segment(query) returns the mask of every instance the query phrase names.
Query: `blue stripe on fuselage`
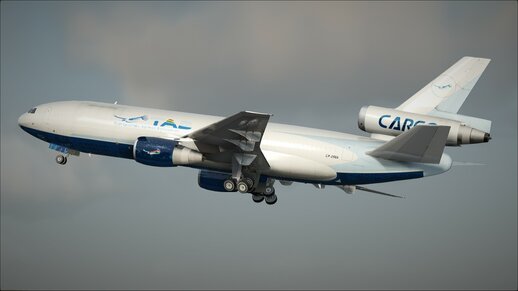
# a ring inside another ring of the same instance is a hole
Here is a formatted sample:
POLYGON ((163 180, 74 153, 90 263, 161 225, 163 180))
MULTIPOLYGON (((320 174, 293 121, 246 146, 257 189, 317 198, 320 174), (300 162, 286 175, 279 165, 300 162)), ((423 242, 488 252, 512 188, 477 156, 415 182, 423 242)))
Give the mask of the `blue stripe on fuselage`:
POLYGON ((23 130, 37 138, 38 138, 47 142, 59 145, 82 152, 123 158, 133 159, 133 145, 113 142, 95 140, 91 139, 74 137, 69 137, 52 133, 50 133, 22 126, 20 126, 23 130))
POLYGON ((279 180, 286 180, 303 183, 321 184, 328 185, 357 185, 379 183, 389 182, 393 181, 420 178, 424 176, 422 171, 413 171, 411 172, 397 172, 375 173, 337 173, 337 177, 335 179, 327 181, 310 180, 298 179, 289 179, 282 177, 270 176, 273 178, 279 180))
POLYGON ((368 184, 388 182, 392 181, 412 179, 419 178, 423 178, 423 171, 415 171, 411 172, 403 172, 381 173, 338 173, 337 177, 339 184, 348 185, 368 184))

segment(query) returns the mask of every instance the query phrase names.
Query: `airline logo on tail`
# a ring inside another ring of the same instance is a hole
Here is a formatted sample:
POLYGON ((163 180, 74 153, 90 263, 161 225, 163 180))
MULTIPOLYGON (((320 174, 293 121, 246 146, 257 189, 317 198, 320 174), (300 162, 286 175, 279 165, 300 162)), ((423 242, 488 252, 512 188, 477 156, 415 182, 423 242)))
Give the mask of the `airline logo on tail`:
POLYGON ((452 87, 451 84, 442 85, 438 85, 434 84, 435 87, 439 89, 451 88, 452 87))
POLYGON ((455 84, 455 80, 451 77, 448 75, 442 75, 432 82, 431 87, 432 85, 431 90, 434 95, 440 98, 447 98, 452 95, 456 91, 455 84))

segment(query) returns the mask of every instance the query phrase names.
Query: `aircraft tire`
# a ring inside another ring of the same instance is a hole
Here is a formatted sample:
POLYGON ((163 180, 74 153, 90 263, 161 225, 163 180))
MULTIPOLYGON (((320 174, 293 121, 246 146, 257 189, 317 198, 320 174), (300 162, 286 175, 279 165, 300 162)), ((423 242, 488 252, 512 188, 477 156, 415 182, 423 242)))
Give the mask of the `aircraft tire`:
POLYGON ((253 189, 252 188, 254 184, 254 181, 250 178, 244 178, 240 180, 244 182, 247 184, 247 185, 249 189, 253 189))
POLYGON ((265 196, 265 201, 268 205, 272 205, 276 203, 277 201, 277 196, 274 194, 273 194, 269 196, 265 196))
POLYGON ((272 186, 269 186, 265 187, 263 194, 266 196, 274 195, 275 193, 275 188, 272 186))
POLYGON ((223 185, 225 190, 229 192, 231 192, 235 190, 236 186, 235 182, 231 179, 227 179, 229 180, 225 180, 223 185))
POLYGON ((64 165, 66 162, 66 157, 62 156, 64 155, 58 154, 60 155, 57 155, 55 159, 56 163, 61 164, 59 165, 64 165))
POLYGON ((247 183, 244 181, 240 181, 237 185, 237 190, 242 193, 247 193, 249 192, 249 188, 247 183))
POLYGON ((260 203, 266 198, 263 195, 257 194, 252 194, 252 200, 256 203, 260 203))

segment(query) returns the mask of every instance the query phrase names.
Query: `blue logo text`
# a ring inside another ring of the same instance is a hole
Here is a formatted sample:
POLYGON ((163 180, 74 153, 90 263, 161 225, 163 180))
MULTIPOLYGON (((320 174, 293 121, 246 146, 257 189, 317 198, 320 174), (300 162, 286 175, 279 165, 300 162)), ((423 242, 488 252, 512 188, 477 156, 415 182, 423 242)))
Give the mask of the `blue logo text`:
POLYGON ((402 122, 402 117, 396 116, 392 121, 390 120, 391 116, 391 115, 383 115, 379 118, 378 122, 379 126, 383 128, 387 128, 389 129, 402 131, 409 130, 410 128, 420 124, 425 124, 436 125, 436 123, 431 122, 427 123, 427 122, 422 120, 418 120, 414 121, 414 120, 409 118, 405 118, 402 122))

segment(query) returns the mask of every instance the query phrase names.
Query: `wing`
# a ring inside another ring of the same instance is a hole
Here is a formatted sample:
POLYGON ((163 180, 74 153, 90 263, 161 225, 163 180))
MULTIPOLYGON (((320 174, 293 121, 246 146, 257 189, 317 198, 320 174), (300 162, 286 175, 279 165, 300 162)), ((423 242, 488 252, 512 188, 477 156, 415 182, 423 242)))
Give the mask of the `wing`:
POLYGON ((233 158, 237 159, 237 162, 243 166, 251 166, 257 170, 269 169, 269 165, 264 156, 260 148, 260 144, 267 124, 271 115, 267 114, 247 111, 243 111, 184 136, 194 140, 197 147, 204 155, 208 159, 217 162, 231 163, 233 158))

